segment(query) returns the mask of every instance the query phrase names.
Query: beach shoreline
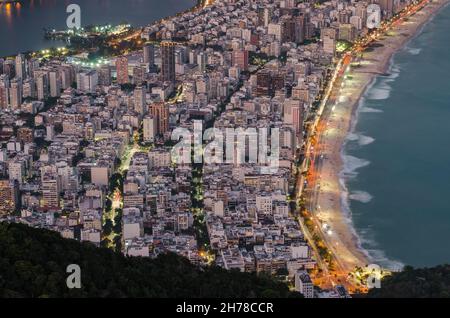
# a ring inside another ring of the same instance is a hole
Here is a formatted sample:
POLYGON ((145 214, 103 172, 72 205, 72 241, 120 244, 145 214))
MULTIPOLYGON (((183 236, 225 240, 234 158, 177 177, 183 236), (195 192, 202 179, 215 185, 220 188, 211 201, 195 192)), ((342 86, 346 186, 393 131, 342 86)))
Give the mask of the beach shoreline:
MULTIPOLYGON (((325 156, 321 163, 318 180, 320 188, 317 194, 317 207, 316 215, 322 224, 327 224, 332 230, 332 235, 324 235, 328 247, 335 256, 337 264, 340 270, 350 272, 356 267, 362 267, 377 261, 362 247, 361 240, 354 228, 349 203, 350 195, 346 187, 346 180, 356 175, 356 169, 369 165, 369 162, 346 155, 344 151, 345 145, 354 129, 358 119, 358 114, 366 93, 380 75, 389 76, 388 72, 391 68, 394 55, 405 47, 409 41, 419 34, 427 22, 431 21, 437 12, 450 3, 449 0, 436 0, 429 3, 415 14, 398 25, 380 40, 376 41, 377 45, 373 46, 369 51, 365 51, 360 61, 352 63, 341 88, 337 92, 336 102, 326 107, 333 107, 332 114, 321 119, 327 127, 319 137, 319 146, 325 156)), ((393 270, 398 270, 401 264, 395 263, 393 270)))

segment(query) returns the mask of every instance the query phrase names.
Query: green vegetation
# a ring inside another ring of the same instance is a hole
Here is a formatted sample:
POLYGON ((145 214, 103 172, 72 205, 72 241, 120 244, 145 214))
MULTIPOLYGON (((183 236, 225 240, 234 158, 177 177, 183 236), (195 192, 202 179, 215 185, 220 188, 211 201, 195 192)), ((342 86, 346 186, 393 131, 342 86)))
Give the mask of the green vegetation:
MULTIPOLYGON (((203 163, 194 163, 192 166, 191 194, 192 210, 194 219, 193 226, 199 249, 208 249, 210 244, 209 239, 206 223, 206 219, 204 211, 203 194, 203 163)), ((192 155, 192 160, 194 159, 192 155)))
POLYGON ((91 244, 61 238, 58 233, 46 230, 31 228, 21 224, 0 223, 0 297, 167 297, 300 297, 299 294, 290 292, 285 284, 276 282, 269 277, 226 270, 215 267, 198 268, 185 259, 174 254, 162 255, 155 259, 126 257, 105 248, 98 248, 91 244), (78 264, 81 269, 81 289, 67 289, 66 284, 66 269, 69 264, 78 264))
POLYGON ((116 172, 111 176, 109 184, 109 188, 111 193, 114 192, 115 189, 118 189, 122 194, 123 190, 124 175, 120 173, 116 172))
POLYGON ((287 59, 287 51, 283 51, 285 52, 282 52, 280 56, 278 57, 279 61, 283 63, 284 64, 286 63, 287 59))
POLYGON ((269 61, 275 59, 275 57, 271 56, 269 56, 265 53, 261 53, 249 52, 249 56, 250 64, 253 65, 259 66, 263 66, 269 61))
POLYGON ((122 90, 128 93, 131 93, 136 87, 136 85, 134 84, 129 83, 125 83, 120 85, 121 89, 122 90))
POLYGON ((445 298, 450 297, 450 265, 441 265, 433 268, 414 269, 412 266, 407 266, 400 272, 395 273, 382 279, 381 284, 381 288, 372 288, 366 297, 373 298, 445 298))
POLYGON ((352 43, 348 41, 344 40, 338 40, 336 44, 336 50, 338 53, 342 53, 352 48, 352 43))
POLYGON ((58 98, 56 97, 48 97, 44 102, 44 106, 42 110, 38 111, 41 112, 46 112, 52 108, 57 104, 58 98))
POLYGON ((312 235, 312 239, 315 246, 316 246, 321 258, 327 263, 330 270, 334 269, 334 265, 331 252, 330 252, 325 243, 320 236, 317 231, 311 217, 310 213, 306 209, 300 210, 300 215, 302 218, 302 222, 305 226, 310 234, 312 235))

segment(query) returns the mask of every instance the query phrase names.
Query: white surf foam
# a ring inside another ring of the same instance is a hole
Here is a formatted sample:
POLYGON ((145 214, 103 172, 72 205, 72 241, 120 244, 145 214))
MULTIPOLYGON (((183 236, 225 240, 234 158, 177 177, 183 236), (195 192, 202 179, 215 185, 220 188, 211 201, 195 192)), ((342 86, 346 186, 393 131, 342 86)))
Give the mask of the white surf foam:
MULTIPOLYGON (((372 257, 369 252, 369 251, 364 248, 362 243, 363 243, 362 237, 357 233, 353 223, 352 214, 350 207, 350 202, 348 190, 343 177, 340 177, 339 181, 341 188, 341 196, 340 198, 342 211, 345 217, 345 221, 348 225, 353 235, 356 239, 356 244, 361 252, 372 262, 372 257)), ((340 153, 343 155, 343 152, 340 153)))
POLYGON ((365 245, 369 245, 372 244, 371 239, 370 241, 369 236, 370 234, 369 229, 365 228, 363 228, 359 230, 359 234, 360 242, 365 245))
POLYGON ((371 226, 360 229, 358 235, 361 244, 365 246, 367 252, 370 256, 371 261, 376 264, 383 268, 393 271, 399 271, 405 266, 402 262, 395 260, 389 259, 384 252, 380 249, 378 244, 375 239, 374 232, 371 226))
POLYGON ((343 154, 342 159, 343 157, 343 169, 340 173, 341 177, 348 178, 352 178, 357 176, 357 170, 370 164, 370 161, 363 159, 358 158, 350 155, 343 154))
MULTIPOLYGON (((341 150, 341 155, 344 165, 344 167, 340 174, 341 196, 341 204, 342 210, 350 227, 352 232, 357 239, 358 245, 360 249, 368 258, 372 262, 390 270, 397 271, 401 270, 405 265, 401 262, 396 260, 390 259, 386 256, 385 252, 380 249, 370 226, 364 229, 359 229, 357 233, 353 224, 352 213, 350 207, 350 200, 348 191, 346 184, 345 172, 350 170, 351 163, 346 163, 346 159, 351 159, 356 157, 346 155, 344 151, 347 141, 358 140, 358 136, 354 132, 358 119, 359 112, 383 112, 381 110, 365 106, 365 98, 369 99, 372 90, 377 83, 379 77, 373 79, 366 89, 362 98, 360 99, 357 110, 351 124, 351 129, 341 150)), ((399 76, 401 70, 399 65, 394 64, 394 55, 390 60, 389 70, 390 74, 384 78, 384 84, 392 82, 399 76)), ((409 43, 416 37, 423 32, 423 30, 428 23, 434 19, 434 14, 408 42, 409 43)), ((413 55, 420 54, 421 49, 409 48, 408 53, 413 55)), ((390 94, 390 89, 389 92, 379 92, 378 97, 386 96, 387 93, 390 94)), ((366 165, 371 163, 366 160, 366 165)), ((450 5, 448 2, 445 7, 450 5)))
POLYGON ((381 76, 374 78, 373 82, 368 87, 364 95, 366 99, 373 100, 384 100, 389 98, 392 90, 390 83, 394 81, 399 77, 401 69, 399 65, 394 64, 393 58, 391 59, 389 68, 387 76, 381 76))
POLYGON ((367 249, 367 250, 372 257, 373 262, 383 268, 393 271, 400 271, 406 265, 402 263, 402 262, 394 260, 391 259, 386 256, 385 252, 377 248, 378 249, 369 249, 371 248, 367 249))
POLYGON ((353 234, 357 241, 357 245, 360 251, 365 254, 367 258, 372 264, 376 264, 383 268, 393 271, 400 271, 404 266, 404 264, 396 260, 389 259, 386 255, 385 252, 380 249, 375 239, 375 237, 371 227, 360 229, 357 233, 353 224, 352 213, 350 207, 350 200, 355 199, 355 193, 359 192, 358 194, 358 199, 369 199, 362 197, 369 193, 361 194, 364 191, 355 191, 351 194, 349 194, 343 178, 340 178, 341 190, 341 206, 349 226, 353 234))
POLYGON ((383 111, 379 109, 374 108, 365 106, 364 106, 362 107, 358 110, 358 111, 362 113, 382 113, 383 111))
POLYGON ((361 230, 360 233, 361 242, 366 246, 367 252, 371 255, 373 263, 374 263, 382 267, 390 270, 395 271, 401 270, 405 266, 402 262, 395 260, 390 259, 386 256, 385 252, 380 249, 379 245, 376 241, 374 233, 372 226, 369 226, 361 230))
POLYGON ((408 53, 412 55, 416 55, 420 54, 420 53, 422 50, 422 48, 417 48, 405 47, 405 49, 408 53))
POLYGON ((399 65, 395 64, 393 63, 395 62, 391 62, 391 64, 389 70, 389 75, 385 78, 384 79, 385 82, 392 82, 397 78, 399 77, 400 73, 401 70, 399 65))
POLYGON ((375 139, 371 137, 363 135, 364 134, 350 133, 348 135, 347 133, 346 140, 349 141, 355 141, 357 142, 359 146, 364 146, 369 144, 375 141, 375 139))
MULTIPOLYGON (((344 150, 341 150, 341 157, 343 158, 344 168, 341 172, 339 180, 341 188, 341 199, 340 197, 342 211, 345 217, 345 220, 356 240, 356 244, 358 248, 367 258, 371 264, 376 264, 383 268, 397 271, 402 269, 404 265, 400 262, 388 258, 383 251, 377 248, 377 244, 374 238, 373 231, 369 228, 365 228, 361 229, 357 232, 353 222, 352 212, 350 206, 350 201, 355 200, 366 203, 374 198, 368 193, 363 191, 355 191, 350 194, 346 185, 347 178, 344 176, 345 166, 347 162, 347 172, 349 167, 357 169, 369 163, 368 161, 351 156, 345 154, 344 150)), ((354 132, 353 135, 357 136, 354 132)))
POLYGON ((361 134, 359 135, 358 136, 358 143, 360 146, 364 146, 372 143, 376 140, 375 139, 369 136, 366 136, 361 134))
POLYGON ((373 87, 368 93, 367 95, 367 99, 372 100, 384 100, 389 98, 392 89, 390 85, 388 85, 386 81, 383 81, 373 87))
POLYGON ((348 135, 346 137, 347 140, 350 141, 356 141, 360 138, 359 137, 357 134, 353 133, 348 133, 348 135))
MULTIPOLYGON (((372 142, 376 139, 366 136, 361 138, 361 134, 354 133, 359 117, 360 113, 379 113, 383 112, 382 110, 366 106, 366 99, 369 99, 371 90, 378 84, 379 77, 375 77, 367 87, 363 95, 359 101, 357 110, 352 118, 351 127, 343 146, 341 149, 341 156, 343 164, 343 168, 339 175, 339 179, 341 191, 341 207, 347 223, 357 241, 356 243, 361 252, 365 254, 369 261, 373 262, 390 269, 399 268, 399 263, 394 261, 391 264, 385 256, 382 260, 383 252, 373 248, 375 241, 367 237, 365 232, 357 232, 353 223, 352 212, 350 208, 350 200, 358 200, 368 202, 373 198, 370 194, 362 191, 355 191, 350 195, 346 185, 346 181, 357 176, 356 170, 369 165, 370 161, 354 157, 346 154, 345 149, 346 143, 350 141, 357 141, 362 144, 367 144, 372 142)), ((400 68, 394 64, 392 58, 389 70, 390 74, 382 80, 388 83, 393 81, 400 75, 400 68)))
POLYGON ((373 196, 367 192, 363 191, 354 191, 350 193, 349 198, 349 199, 363 203, 369 203, 373 198, 373 196))

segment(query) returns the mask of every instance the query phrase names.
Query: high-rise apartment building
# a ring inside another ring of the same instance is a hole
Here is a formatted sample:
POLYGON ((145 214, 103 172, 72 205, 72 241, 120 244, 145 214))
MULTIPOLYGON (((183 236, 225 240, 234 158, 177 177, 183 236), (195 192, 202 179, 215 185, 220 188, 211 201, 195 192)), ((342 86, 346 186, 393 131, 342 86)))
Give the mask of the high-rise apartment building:
POLYGON ((161 43, 161 55, 162 59, 161 74, 161 81, 175 82, 176 77, 175 76, 175 43, 166 41, 161 43))
POLYGON ((10 82, 9 77, 5 74, 1 75, 0 76, 0 109, 3 109, 8 107, 9 105, 9 90, 10 82))
POLYGON ((146 90, 143 86, 138 86, 134 91, 134 107, 135 111, 139 113, 142 117, 147 111, 146 96, 146 90))
POLYGON ((59 97, 61 94, 61 78, 60 74, 57 70, 53 70, 49 72, 49 80, 50 96, 53 97, 59 97))
POLYGON ((143 49, 143 62, 147 64, 151 67, 154 65, 155 51, 154 45, 148 44, 149 45, 145 45, 143 49))
POLYGON ((238 50, 233 52, 233 64, 234 66, 238 66, 240 69, 245 71, 248 70, 249 62, 249 52, 246 50, 238 50))
POLYGON ((96 70, 91 70, 87 71, 83 71, 77 74, 77 88, 82 91, 87 92, 94 92, 98 83, 98 74, 96 70))
POLYGON ((22 85, 22 79, 20 78, 13 78, 15 79, 11 80, 10 86, 10 105, 12 109, 19 109, 22 103, 22 92, 23 94, 22 85))
POLYGON ((44 175, 42 179, 42 184, 41 188, 42 190, 42 194, 41 207, 48 209, 58 209, 60 205, 60 198, 58 181, 55 175, 44 175))
POLYGON ((18 199, 19 193, 18 183, 14 181, 4 180, 0 180, 0 216, 6 215, 15 212, 17 208, 19 201, 18 199))
POLYGON ((143 124, 143 141, 146 142, 153 142, 157 133, 157 122, 155 117, 151 115, 144 117, 143 124))
POLYGON ((38 100, 45 100, 48 96, 48 74, 44 71, 36 73, 36 82, 37 96, 38 100))
POLYGON ((156 102, 151 105, 151 113, 156 120, 157 131, 158 132, 156 133, 161 135, 165 133, 169 130, 169 110, 168 105, 167 105, 163 102, 156 102))
POLYGON ((125 57, 118 57, 116 61, 117 81, 118 84, 125 84, 129 83, 128 66, 128 59, 125 57))
POLYGON ((26 77, 26 63, 25 56, 22 54, 18 54, 15 59, 15 67, 16 77, 23 79, 27 78, 26 77))

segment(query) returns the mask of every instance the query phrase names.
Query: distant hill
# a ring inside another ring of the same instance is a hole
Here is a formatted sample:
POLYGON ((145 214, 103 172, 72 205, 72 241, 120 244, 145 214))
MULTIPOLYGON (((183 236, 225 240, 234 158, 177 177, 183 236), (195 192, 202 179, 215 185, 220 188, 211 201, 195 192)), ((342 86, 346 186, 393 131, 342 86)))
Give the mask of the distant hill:
POLYGON ((216 267, 199 268, 193 265, 186 259, 174 254, 166 254, 155 259, 126 257, 104 248, 98 248, 89 243, 83 243, 73 240, 64 239, 56 232, 31 228, 21 224, 0 223, 0 297, 170 297, 297 297, 301 294, 290 292, 285 284, 275 281, 268 277, 234 271, 229 271, 216 267), (81 269, 82 289, 68 289, 66 285, 66 269, 69 264, 78 264, 81 269))
POLYGON ((385 277, 382 281, 380 289, 371 289, 367 296, 371 298, 445 298, 450 297, 450 265, 443 265, 432 268, 416 269, 409 266, 405 267, 402 272, 394 273, 390 276, 385 277))

